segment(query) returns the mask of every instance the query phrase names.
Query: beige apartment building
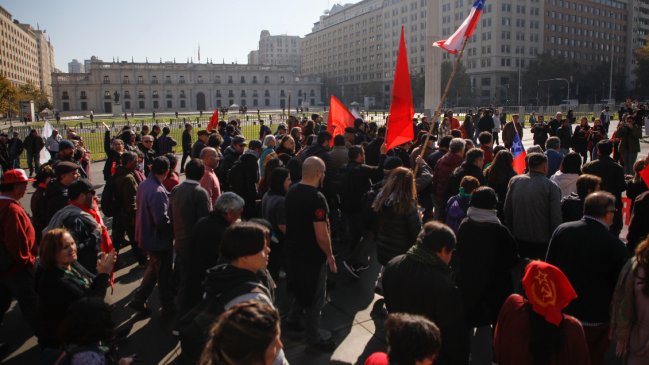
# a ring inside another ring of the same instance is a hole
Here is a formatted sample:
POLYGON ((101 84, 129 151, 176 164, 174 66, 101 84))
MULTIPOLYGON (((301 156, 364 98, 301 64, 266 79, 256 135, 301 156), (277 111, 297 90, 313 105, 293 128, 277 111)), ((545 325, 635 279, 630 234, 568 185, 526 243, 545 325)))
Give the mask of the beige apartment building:
POLYGON ((13 19, 11 14, 0 6, 0 74, 8 79, 12 84, 17 85, 32 83, 44 90, 48 96, 52 96, 51 83, 51 75, 54 69, 54 50, 45 32, 33 29, 30 25, 21 23, 13 19))
POLYGON ((302 70, 304 74, 321 76, 323 80, 325 98, 332 94, 347 103, 355 101, 363 105, 369 104, 376 108, 386 108, 390 105, 392 84, 402 25, 405 31, 410 74, 426 78, 426 91, 423 105, 416 105, 416 109, 422 106, 429 110, 438 102, 440 93, 439 78, 441 51, 432 49, 432 43, 440 38, 434 22, 438 0, 365 0, 355 4, 335 5, 315 23, 310 34, 306 35, 303 43, 302 70))
POLYGON ((74 74, 62 73, 53 74, 54 107, 63 112, 73 114, 92 110, 96 113, 113 113, 114 93, 118 93, 122 110, 129 113, 191 111, 210 110, 235 104, 253 109, 278 109, 287 107, 291 95, 291 108, 298 106, 306 107, 321 105, 321 82, 318 77, 300 77, 291 66, 240 65, 234 64, 155 63, 109 62, 94 61, 89 63, 85 73, 74 74))
POLYGON ((262 30, 259 42, 258 49, 250 52, 248 56, 248 64, 290 66, 294 68, 296 72, 300 73, 302 60, 302 38, 298 36, 284 35, 271 35, 268 30, 262 30))

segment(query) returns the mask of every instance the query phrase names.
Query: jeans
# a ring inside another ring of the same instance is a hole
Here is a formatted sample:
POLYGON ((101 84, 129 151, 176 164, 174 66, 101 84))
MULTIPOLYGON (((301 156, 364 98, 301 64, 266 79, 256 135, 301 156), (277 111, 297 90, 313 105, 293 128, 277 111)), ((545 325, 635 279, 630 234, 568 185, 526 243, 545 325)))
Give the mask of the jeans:
POLYGON ((133 302, 138 303, 145 303, 153 291, 157 282, 158 286, 160 299, 163 308, 167 307, 174 308, 173 302, 174 296, 171 283, 173 268, 173 249, 160 251, 148 251, 148 261, 146 269, 144 273, 142 281, 133 298, 133 302))
POLYGON ((638 154, 638 152, 621 151, 621 157, 624 163, 624 173, 627 175, 634 175, 633 166, 636 161, 638 154))
POLYGON ((29 171, 29 175, 31 176, 34 172, 38 172, 40 168, 40 153, 33 153, 27 152, 27 164, 29 171))
POLYGON ((306 340, 310 343, 315 343, 321 340, 319 329, 320 329, 321 310, 325 304, 326 294, 327 266, 326 262, 321 266, 318 278, 315 294, 310 308, 305 308, 296 300, 293 300, 288 316, 289 321, 296 323, 299 322, 301 314, 306 309, 306 340))
POLYGON ((5 313, 10 307, 12 299, 16 299, 20 308, 22 315, 35 333, 37 332, 36 310, 38 297, 34 288, 34 274, 29 268, 22 268, 16 272, 8 275, 0 276, 0 323, 1 323, 5 313))

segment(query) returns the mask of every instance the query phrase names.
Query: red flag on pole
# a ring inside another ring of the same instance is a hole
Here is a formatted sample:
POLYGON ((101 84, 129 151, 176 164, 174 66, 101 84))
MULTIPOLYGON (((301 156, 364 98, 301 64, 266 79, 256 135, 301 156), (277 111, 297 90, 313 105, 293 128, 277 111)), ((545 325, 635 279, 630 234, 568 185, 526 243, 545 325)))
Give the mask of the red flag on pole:
POLYGON ((514 158, 513 163, 513 167, 517 174, 523 174, 526 168, 526 152, 521 141, 517 131, 515 133, 513 144, 511 148, 512 153, 514 158))
POLYGON ((209 121, 208 125, 206 129, 209 132, 211 132, 217 128, 219 120, 219 113, 218 109, 215 109, 209 121))
MULTIPOLYGON (((328 117, 327 122, 327 131, 334 137, 338 135, 343 135, 346 127, 354 127, 354 122, 355 118, 348 110, 342 102, 333 95, 332 94, 330 101, 330 108, 328 117)), ((331 143, 333 146, 333 137, 331 143)))
POLYGON ((400 42, 394 77, 392 92, 392 100, 387 129, 386 143, 387 151, 391 149, 414 139, 413 121, 414 111, 410 78, 406 50, 404 29, 402 25, 400 42))

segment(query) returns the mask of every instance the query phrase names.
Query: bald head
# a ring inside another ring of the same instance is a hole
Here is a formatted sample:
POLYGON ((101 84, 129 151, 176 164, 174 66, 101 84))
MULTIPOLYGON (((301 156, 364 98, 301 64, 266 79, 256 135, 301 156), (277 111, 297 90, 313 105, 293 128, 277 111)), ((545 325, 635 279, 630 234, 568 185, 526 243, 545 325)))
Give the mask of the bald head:
POLYGON ((215 148, 210 147, 206 147, 201 150, 200 157, 204 164, 206 166, 212 169, 216 169, 219 164, 220 158, 219 154, 215 148))
POLYGON ((323 160, 315 156, 307 158, 304 162, 302 166, 302 176, 303 180, 319 179, 320 176, 324 174, 326 168, 323 160))
POLYGON ((206 147, 202 149, 200 153, 200 158, 204 160, 205 159, 210 157, 217 156, 217 152, 214 148, 210 147, 206 147))

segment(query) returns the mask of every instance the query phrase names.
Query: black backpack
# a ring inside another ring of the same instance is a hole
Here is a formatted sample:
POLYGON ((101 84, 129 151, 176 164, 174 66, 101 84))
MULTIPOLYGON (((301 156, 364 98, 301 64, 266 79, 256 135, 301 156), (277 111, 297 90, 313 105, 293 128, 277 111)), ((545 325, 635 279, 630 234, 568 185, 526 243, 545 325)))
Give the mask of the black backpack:
POLYGON ((103 190, 100 201, 101 209, 105 217, 113 217, 117 213, 118 209, 117 204, 117 200, 115 194, 115 179, 113 175, 106 183, 103 190))
POLYGON ((208 295, 191 310, 181 318, 177 327, 180 341, 182 362, 188 364, 197 364, 207 339, 209 330, 217 318, 226 310, 225 305, 234 299, 242 295, 254 292, 260 292, 270 299, 271 297, 267 289, 259 282, 248 281, 238 285, 229 291, 216 296, 212 295, 208 295))

